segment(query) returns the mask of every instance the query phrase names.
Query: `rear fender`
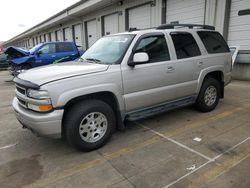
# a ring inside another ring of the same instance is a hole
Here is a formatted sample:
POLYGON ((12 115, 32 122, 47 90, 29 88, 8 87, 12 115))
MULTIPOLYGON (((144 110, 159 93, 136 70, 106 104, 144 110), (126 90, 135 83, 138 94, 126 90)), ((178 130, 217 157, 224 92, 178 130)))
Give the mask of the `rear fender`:
MULTIPOLYGON (((209 67, 205 69, 203 69, 200 73, 198 81, 198 85, 197 88, 196 93, 199 94, 199 92, 203 83, 204 80, 207 75, 212 72, 219 71, 223 73, 224 75, 224 67, 222 66, 211 66, 213 67, 209 67)), ((222 82, 224 82, 224 78, 222 76, 222 82)))

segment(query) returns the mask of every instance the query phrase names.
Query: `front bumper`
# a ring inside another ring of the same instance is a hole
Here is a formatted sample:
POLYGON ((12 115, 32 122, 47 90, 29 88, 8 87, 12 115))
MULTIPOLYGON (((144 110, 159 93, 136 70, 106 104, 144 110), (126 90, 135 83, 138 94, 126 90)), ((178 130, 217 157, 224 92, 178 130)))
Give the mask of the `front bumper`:
POLYGON ((55 110, 49 113, 40 113, 31 111, 20 106, 17 99, 16 96, 13 100, 12 105, 14 109, 16 116, 16 117, 21 124, 25 127, 29 129, 36 134, 40 136, 42 136, 54 138, 60 138, 61 136, 61 131, 63 114, 64 110, 55 110))

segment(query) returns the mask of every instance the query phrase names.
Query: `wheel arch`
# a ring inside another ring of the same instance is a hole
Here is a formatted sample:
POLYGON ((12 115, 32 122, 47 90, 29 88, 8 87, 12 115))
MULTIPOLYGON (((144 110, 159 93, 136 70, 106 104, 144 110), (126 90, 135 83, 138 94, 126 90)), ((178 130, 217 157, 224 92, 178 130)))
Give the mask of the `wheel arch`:
POLYGON ((119 102, 115 94, 109 91, 103 91, 99 92, 78 96, 69 100, 65 105, 64 108, 64 112, 62 122, 62 134, 64 134, 64 120, 66 115, 69 111, 71 107, 79 102, 86 100, 97 99, 95 100, 100 100, 106 103, 111 106, 111 107, 114 111, 116 118, 116 126, 118 130, 124 130, 125 127, 123 123, 123 114, 120 108, 119 102))
POLYGON ((215 70, 206 71, 205 73, 204 73, 200 75, 199 83, 198 84, 197 92, 198 94, 200 90, 202 85, 207 78, 213 78, 219 81, 221 88, 220 94, 220 98, 224 98, 224 75, 223 70, 219 69, 215 70))

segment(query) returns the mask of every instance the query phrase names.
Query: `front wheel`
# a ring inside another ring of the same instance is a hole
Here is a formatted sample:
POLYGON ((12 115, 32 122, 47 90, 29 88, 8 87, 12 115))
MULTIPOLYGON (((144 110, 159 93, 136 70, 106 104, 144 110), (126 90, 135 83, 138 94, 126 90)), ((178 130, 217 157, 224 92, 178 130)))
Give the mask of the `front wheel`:
POLYGON ((204 81, 199 93, 197 100, 195 105, 197 109, 203 112, 209 112, 213 110, 214 110, 218 103, 220 98, 221 88, 219 81, 213 78, 206 78, 204 81))
POLYGON ((113 111, 111 107, 106 103, 102 101, 96 100, 88 100, 79 103, 75 105, 67 112, 66 117, 64 123, 65 131, 65 135, 68 142, 73 146, 80 150, 85 151, 90 151, 98 148, 104 145, 109 139, 112 135, 114 131, 115 127, 115 116, 113 111))

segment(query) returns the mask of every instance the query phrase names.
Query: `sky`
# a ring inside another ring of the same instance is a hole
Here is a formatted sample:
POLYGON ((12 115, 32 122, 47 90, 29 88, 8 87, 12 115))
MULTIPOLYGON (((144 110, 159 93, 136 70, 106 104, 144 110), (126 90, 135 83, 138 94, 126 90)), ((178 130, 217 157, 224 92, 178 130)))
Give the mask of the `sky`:
POLYGON ((1 0, 0 3, 0 41, 6 41, 21 33, 35 25, 41 22, 71 5, 75 3, 80 0, 1 0))

